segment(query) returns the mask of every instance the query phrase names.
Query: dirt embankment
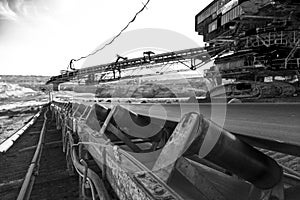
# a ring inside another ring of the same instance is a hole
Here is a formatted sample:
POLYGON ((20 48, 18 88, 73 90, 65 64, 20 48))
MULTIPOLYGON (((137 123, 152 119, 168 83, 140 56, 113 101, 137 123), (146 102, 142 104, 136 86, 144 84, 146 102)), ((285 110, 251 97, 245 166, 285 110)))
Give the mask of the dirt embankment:
POLYGON ((32 117, 37 111, 38 113, 38 108, 31 107, 27 107, 25 108, 9 110, 4 110, 0 111, 0 143, 2 142, 13 134, 25 125, 32 117))
POLYGON ((116 82, 101 83, 97 85, 79 85, 70 83, 62 84, 60 85, 60 89, 64 91, 73 91, 77 93, 90 93, 95 94, 95 97, 102 98, 162 98, 189 97, 194 96, 201 97, 206 96, 207 91, 209 87, 203 78, 190 78, 188 79, 175 79, 167 80, 169 79, 153 80, 137 80, 133 79, 123 80, 116 82))

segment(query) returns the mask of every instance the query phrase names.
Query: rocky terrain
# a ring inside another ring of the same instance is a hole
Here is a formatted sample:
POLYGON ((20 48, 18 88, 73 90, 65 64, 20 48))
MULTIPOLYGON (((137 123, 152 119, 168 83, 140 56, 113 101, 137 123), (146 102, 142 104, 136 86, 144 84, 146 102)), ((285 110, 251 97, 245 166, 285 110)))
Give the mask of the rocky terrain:
POLYGON ((29 88, 35 91, 39 91, 41 87, 45 87, 45 82, 51 77, 45 76, 36 76, 30 75, 30 76, 12 75, 0 75, 0 83, 4 83, 17 84, 22 87, 29 88))
POLYGON ((49 77, 39 76, 22 76, 16 75, 18 76, 10 75, 0 75, 0 106, 10 105, 13 104, 20 105, 25 103, 29 101, 40 101, 46 97, 46 93, 42 91, 42 88, 50 89, 49 86, 45 86, 45 82, 49 79, 49 77))
POLYGON ((0 82, 0 99, 14 98, 18 98, 26 96, 33 96, 37 94, 38 92, 33 90, 30 88, 23 87, 17 84, 13 84, 9 83, 0 82))
POLYGON ((75 83, 65 83, 60 85, 60 89, 63 91, 73 91, 77 93, 90 93, 95 95, 95 97, 102 98, 161 98, 192 97, 190 96, 202 97, 206 95, 207 90, 211 87, 209 83, 203 78, 199 77, 197 78, 175 79, 125 79, 118 81, 103 83, 96 85, 78 85, 75 83))
POLYGON ((49 77, 35 76, 20 76, 4 75, 0 75, 0 143, 14 133, 24 125, 37 111, 38 106, 48 102, 48 96, 47 92, 41 91, 41 88, 48 88, 44 84, 49 77))
POLYGON ((26 124, 37 111, 38 113, 38 107, 36 106, 22 106, 24 107, 11 108, 13 107, 8 107, 5 109, 1 108, 0 111, 0 144, 7 138, 9 137, 26 124))

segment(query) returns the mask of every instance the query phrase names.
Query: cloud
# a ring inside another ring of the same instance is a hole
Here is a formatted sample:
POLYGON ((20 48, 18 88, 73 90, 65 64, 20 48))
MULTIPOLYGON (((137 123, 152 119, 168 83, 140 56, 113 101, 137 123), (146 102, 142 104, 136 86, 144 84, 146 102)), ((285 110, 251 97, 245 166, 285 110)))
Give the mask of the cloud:
MULTIPOLYGON (((15 11, 17 7, 15 6, 18 4, 14 3, 12 7, 12 3, 7 0, 1 0, 0 3, 0 19, 3 20, 15 20, 13 21, 17 20, 18 16, 18 13, 15 11)), ((14 2, 16 1, 11 1, 14 2)))
POLYGON ((57 5, 57 0, 0 0, 0 20, 19 21, 17 20, 27 19, 27 20, 31 18, 37 17, 41 14, 43 14, 47 13, 53 9, 53 5, 57 5))
POLYGON ((26 27, 30 29, 32 25, 41 24, 45 21, 50 20, 55 16, 56 9, 59 4, 59 0, 0 0, 0 39, 2 43, 7 38, 23 29, 26 27))
MULTIPOLYGON (((80 57, 90 53, 101 44, 113 36, 116 35, 141 7, 146 0, 56 0, 0 0, 0 65, 1 69, 0 74, 32 74, 57 75, 61 69, 66 69, 70 59, 80 57)), ((194 5, 202 5, 204 1, 192 0, 188 4, 183 1, 163 0, 165 1, 151 1, 148 7, 129 28, 127 31, 146 28, 162 28, 178 32, 199 41, 199 37, 194 30, 194 14, 201 10, 201 6, 198 7, 194 5), (168 9, 170 4, 172 4, 172 9, 168 9)), ((115 45, 114 55, 120 53, 121 49, 115 45)), ((74 66, 79 69, 82 63, 78 62, 74 66)), ((102 55, 102 51, 97 54, 102 55)), ((98 64, 104 63, 99 61, 98 64)), ((204 0, 208 4, 208 0, 204 0)))

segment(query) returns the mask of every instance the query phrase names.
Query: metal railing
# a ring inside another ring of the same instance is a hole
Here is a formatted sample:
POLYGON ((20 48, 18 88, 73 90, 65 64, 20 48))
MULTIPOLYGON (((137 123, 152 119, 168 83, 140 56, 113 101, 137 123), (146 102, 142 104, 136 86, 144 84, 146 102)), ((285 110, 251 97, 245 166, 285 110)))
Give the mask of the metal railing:
POLYGON ((284 58, 282 59, 276 59, 272 60, 272 66, 284 69, 298 69, 299 71, 300 67, 300 58, 284 58))
POLYGON ((61 83, 66 82, 76 77, 83 77, 92 74, 99 73, 99 74, 107 72, 112 72, 117 69, 123 70, 134 67, 138 67, 146 65, 158 64, 176 61, 182 62, 182 61, 190 59, 200 59, 203 61, 209 60, 209 55, 208 57, 207 52, 204 48, 200 47, 199 48, 195 48, 176 51, 159 54, 147 57, 140 57, 117 62, 108 63, 84 68, 73 71, 62 71, 63 74, 56 76, 51 77, 46 84, 55 83, 61 83))
POLYGON ((38 168, 41 156, 42 151, 44 144, 44 137, 46 128, 47 116, 46 116, 48 112, 49 108, 48 107, 46 111, 44 114, 44 120, 42 128, 39 139, 36 150, 33 157, 30 165, 27 171, 25 178, 18 196, 17 200, 26 200, 30 198, 30 196, 33 186, 35 179, 35 174, 38 170, 38 168))

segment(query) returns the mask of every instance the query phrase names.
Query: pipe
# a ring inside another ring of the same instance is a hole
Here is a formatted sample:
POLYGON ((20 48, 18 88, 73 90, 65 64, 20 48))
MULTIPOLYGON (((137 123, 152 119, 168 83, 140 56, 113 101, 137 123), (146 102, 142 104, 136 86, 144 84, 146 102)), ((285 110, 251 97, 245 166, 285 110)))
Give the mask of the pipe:
POLYGON ((100 198, 101 199, 106 200, 110 200, 109 195, 102 180, 100 178, 94 171, 88 168, 86 171, 85 166, 80 163, 75 147, 76 146, 78 146, 78 144, 74 144, 74 141, 72 135, 69 133, 68 135, 71 148, 71 156, 72 162, 78 174, 82 177, 84 177, 84 173, 86 173, 87 177, 87 178, 92 189, 93 185, 94 185, 98 195, 100 198))

